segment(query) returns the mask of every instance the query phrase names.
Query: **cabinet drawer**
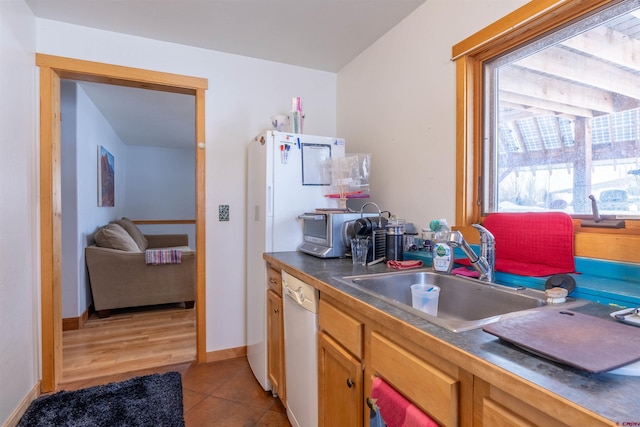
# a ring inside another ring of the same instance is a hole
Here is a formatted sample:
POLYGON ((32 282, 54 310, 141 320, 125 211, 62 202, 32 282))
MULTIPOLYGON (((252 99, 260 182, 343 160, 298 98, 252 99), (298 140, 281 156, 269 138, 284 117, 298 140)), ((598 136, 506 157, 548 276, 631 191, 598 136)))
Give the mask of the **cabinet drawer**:
POLYGON ((324 300, 320 299, 319 306, 319 321, 320 329, 324 330, 345 348, 358 358, 362 358, 363 346, 363 324, 335 307, 324 300))
POLYGON ((280 296, 282 296, 282 282, 281 271, 274 268, 268 265, 267 270, 267 278, 268 288, 273 291, 280 296))
POLYGON ((441 424, 447 426, 458 426, 459 414, 458 402, 459 398, 459 381, 430 364, 376 332, 371 333, 371 369, 397 390, 441 424))
POLYGON ((499 404, 490 399, 484 398, 483 403, 482 412, 483 426, 502 427, 518 426, 521 427, 535 427, 535 424, 531 423, 499 404))

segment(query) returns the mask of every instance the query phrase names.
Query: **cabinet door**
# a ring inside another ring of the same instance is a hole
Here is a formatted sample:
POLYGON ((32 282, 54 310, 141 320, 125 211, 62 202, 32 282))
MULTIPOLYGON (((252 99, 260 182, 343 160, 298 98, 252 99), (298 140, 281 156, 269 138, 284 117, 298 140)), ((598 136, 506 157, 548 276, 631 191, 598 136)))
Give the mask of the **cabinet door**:
POLYGON ((499 427, 535 427, 534 423, 531 423, 499 404, 498 404, 490 399, 485 398, 483 401, 482 424, 484 426, 499 427))
POLYGON ((283 313, 282 308, 283 304, 282 297, 270 289, 267 293, 267 325, 268 333, 267 348, 268 370, 268 377, 272 385, 272 391, 274 395, 278 395, 284 405, 286 401, 284 373, 284 343, 283 338, 284 334, 283 327, 283 313))
POLYGON ((596 427, 597 426, 612 425, 610 421, 595 417, 581 411, 575 412, 576 407, 570 405, 536 390, 526 391, 517 383, 509 384, 505 383, 506 388, 500 388, 478 377, 474 378, 474 412, 475 426, 490 427, 532 427, 536 426, 553 427, 582 426, 596 427))
POLYGON ((336 341, 322 332, 318 332, 318 378, 319 400, 319 426, 336 427, 351 427, 363 425, 363 370, 362 363, 343 348, 336 341))
POLYGON ((439 368, 375 331, 371 333, 371 369, 426 413, 444 426, 460 426, 459 408, 460 400, 460 382, 439 368))

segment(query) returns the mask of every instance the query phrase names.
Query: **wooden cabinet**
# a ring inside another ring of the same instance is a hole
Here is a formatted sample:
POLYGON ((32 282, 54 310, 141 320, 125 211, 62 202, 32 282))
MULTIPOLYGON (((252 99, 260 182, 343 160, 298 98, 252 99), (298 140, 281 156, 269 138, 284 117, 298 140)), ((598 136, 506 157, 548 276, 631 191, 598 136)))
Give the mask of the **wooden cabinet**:
POLYGON ((274 291, 277 295, 282 296, 282 274, 281 270, 275 268, 270 265, 267 265, 267 289, 274 291))
POLYGON ((529 388, 522 382, 514 378, 508 379, 499 386, 490 383, 476 376, 474 380, 474 426, 508 427, 512 426, 517 427, 541 426, 550 427, 585 426, 609 426, 616 425, 609 420, 599 417, 592 413, 585 412, 582 408, 572 403, 564 401, 555 396, 538 389, 529 388))
POLYGON ((284 356, 284 333, 282 287, 281 272, 269 266, 268 268, 267 315, 267 374, 272 386, 272 393, 280 398, 281 402, 286 405, 285 375, 284 356))
POLYGON ((319 331, 318 340, 318 363, 319 375, 318 379, 319 399, 319 426, 353 427, 363 425, 363 369, 361 361, 353 356, 328 335, 319 331))
POLYGON ((350 427, 363 425, 363 365, 361 359, 363 351, 363 324, 321 298, 319 305, 318 366, 319 426, 339 426, 350 427))
POLYGON ((444 426, 459 426, 459 390, 460 384, 458 379, 436 366, 432 360, 427 361, 388 338, 373 330, 370 337, 371 367, 372 374, 377 375, 403 395, 440 424, 444 426))
MULTIPOLYGON (((320 330, 318 334, 319 420, 319 426, 363 426, 369 423, 369 408, 365 406, 374 376, 379 376, 443 426, 462 426, 460 414, 460 371, 458 367, 398 336, 391 330, 380 326, 373 320, 356 313, 346 314, 349 308, 330 298, 323 298, 321 293, 319 308, 319 322, 320 330)), ((470 401, 472 381, 468 380, 466 391, 470 401)))
MULTIPOLYGON (((319 426, 369 426, 369 411, 365 403, 370 394, 373 380, 378 375, 442 426, 480 427, 533 426, 567 427, 598 426, 615 426, 615 423, 578 404, 547 389, 541 384, 526 380, 509 369, 502 368, 420 328, 414 327, 398 318, 317 279, 310 282, 320 291, 318 346, 319 426)), ((285 269, 295 275, 296 270, 285 265, 285 269)))
POLYGON ((500 427, 535 427, 535 425, 527 421, 520 416, 501 405, 485 397, 482 402, 482 420, 481 425, 485 426, 500 427))

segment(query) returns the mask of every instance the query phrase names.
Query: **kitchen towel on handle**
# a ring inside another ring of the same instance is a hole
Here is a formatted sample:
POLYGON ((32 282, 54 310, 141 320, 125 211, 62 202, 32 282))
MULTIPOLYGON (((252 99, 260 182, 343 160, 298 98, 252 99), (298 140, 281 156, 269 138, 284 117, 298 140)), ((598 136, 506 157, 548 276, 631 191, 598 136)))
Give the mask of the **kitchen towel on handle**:
POLYGON ((371 397, 375 400, 375 404, 379 409, 379 414, 387 427, 438 427, 439 425, 427 415, 405 398, 393 388, 379 377, 373 379, 371 397))
MULTIPOLYGON (((569 215, 561 212, 541 212, 537 213, 499 213, 489 214, 483 222, 483 226, 495 236, 495 265, 496 271, 526 276, 542 277, 557 274, 575 273, 574 250, 574 233, 572 220, 569 215)), ((469 261, 456 259, 456 263, 469 265, 469 261)))

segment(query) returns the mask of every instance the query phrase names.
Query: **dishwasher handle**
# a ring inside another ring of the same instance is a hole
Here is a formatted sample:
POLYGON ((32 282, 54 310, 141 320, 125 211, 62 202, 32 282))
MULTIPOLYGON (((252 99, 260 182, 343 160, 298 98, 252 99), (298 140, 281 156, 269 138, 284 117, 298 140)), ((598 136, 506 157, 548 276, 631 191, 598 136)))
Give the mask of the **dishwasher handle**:
POLYGON ((302 289, 302 287, 298 287, 297 291, 287 286, 285 286, 285 293, 300 305, 304 305, 304 299, 305 301, 304 293, 302 289))
POLYGON ((282 272, 282 285, 283 295, 286 295, 293 302, 310 312, 317 313, 319 294, 317 289, 295 277, 292 276, 285 272, 282 272))

